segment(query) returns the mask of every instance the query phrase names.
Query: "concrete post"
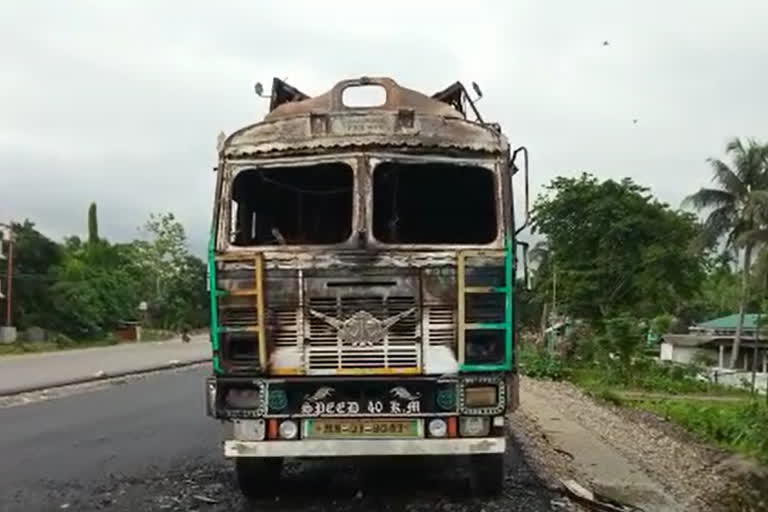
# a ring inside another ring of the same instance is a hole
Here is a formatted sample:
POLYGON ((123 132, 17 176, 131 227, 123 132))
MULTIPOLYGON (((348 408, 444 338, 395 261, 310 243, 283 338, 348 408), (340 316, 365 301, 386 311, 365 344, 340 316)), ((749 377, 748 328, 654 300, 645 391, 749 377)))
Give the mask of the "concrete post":
POLYGON ((722 369, 724 366, 724 345, 720 344, 722 345, 719 345, 718 364, 718 369, 722 369))

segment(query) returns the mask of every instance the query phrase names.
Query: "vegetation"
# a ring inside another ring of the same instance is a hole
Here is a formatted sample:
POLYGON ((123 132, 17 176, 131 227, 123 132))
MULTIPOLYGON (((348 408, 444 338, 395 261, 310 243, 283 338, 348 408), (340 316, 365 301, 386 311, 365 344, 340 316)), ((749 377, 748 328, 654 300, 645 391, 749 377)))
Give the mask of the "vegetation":
MULTIPOLYGON (((142 229, 143 238, 127 243, 113 244, 99 236, 96 203, 88 208, 88 239, 84 242, 77 236, 66 237, 61 244, 51 240, 37 230, 30 220, 12 225, 15 239, 14 278, 18 284, 14 287, 13 316, 16 324, 21 330, 35 326, 57 334, 59 347, 92 345, 94 340, 103 340, 121 321, 135 321, 139 319, 139 303, 143 301, 148 304, 144 326, 150 329, 176 330, 183 326, 194 328, 205 324, 207 302, 205 298, 205 267, 203 262, 188 251, 184 227, 170 214, 152 214, 142 229)), ((18 346, 15 350, 28 351, 43 350, 48 345, 31 343, 18 346)))
POLYGON ((673 210, 654 199, 645 188, 628 179, 618 183, 612 180, 600 182, 592 175, 585 173, 578 178, 557 177, 546 189, 549 194, 538 197, 533 210, 533 232, 546 236, 548 250, 547 265, 538 267, 541 271, 536 274, 540 302, 545 302, 549 296, 553 279, 557 279, 557 301, 567 306, 567 312, 596 324, 604 318, 623 313, 646 317, 663 312, 675 312, 681 301, 694 295, 704 275, 703 262, 694 244, 701 232, 694 214, 673 210))
POLYGON ((761 229, 761 205, 764 201, 763 195, 768 193, 768 146, 764 146, 751 139, 746 146, 738 139, 734 139, 726 145, 726 152, 732 156, 732 167, 718 159, 708 159, 713 169, 714 179, 721 188, 703 188, 687 198, 687 202, 699 209, 711 209, 704 225, 703 235, 711 242, 725 238, 727 248, 743 248, 744 253, 738 325, 729 367, 733 368, 737 360, 748 298, 749 282, 753 251, 756 243, 754 232, 761 229))
POLYGON ((555 178, 534 203, 532 225, 534 234, 540 237, 529 254, 534 265, 532 290, 524 295, 529 302, 516 313, 527 332, 527 343, 518 349, 518 361, 522 372, 535 378, 568 379, 599 399, 651 411, 681 425, 705 439, 768 461, 768 407, 745 391, 726 388, 702 378, 702 367, 712 364, 712 356, 698 358, 691 365, 667 364, 649 356, 660 334, 685 332, 692 323, 740 312, 740 338, 745 313, 763 311, 768 321, 768 148, 755 141, 734 139, 725 146, 726 160, 708 159, 715 183, 714 188, 703 188, 690 195, 682 205, 704 214, 701 220, 693 213, 671 207, 655 199, 648 189, 627 178, 621 181, 601 180, 590 174, 555 178), (564 317, 580 320, 551 347, 542 331, 564 317))
POLYGON ((735 402, 682 400, 650 400, 642 402, 638 407, 654 412, 668 420, 679 424, 703 439, 717 444, 722 447, 756 457, 764 463, 768 463, 768 406, 761 401, 749 400, 735 402))
POLYGON ((526 375, 535 378, 550 380, 561 380, 565 375, 565 366, 563 360, 558 356, 547 351, 540 351, 524 346, 518 352, 519 359, 518 364, 521 372, 526 375))

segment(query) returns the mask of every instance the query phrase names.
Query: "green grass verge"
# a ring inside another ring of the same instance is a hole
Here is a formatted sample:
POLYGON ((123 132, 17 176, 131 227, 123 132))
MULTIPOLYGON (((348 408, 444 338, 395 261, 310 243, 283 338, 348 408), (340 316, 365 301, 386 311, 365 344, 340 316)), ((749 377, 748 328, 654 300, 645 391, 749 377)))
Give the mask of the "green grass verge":
POLYGON ((749 399, 733 402, 689 400, 681 399, 647 400, 631 403, 632 407, 652 412, 670 421, 680 425, 703 440, 713 443, 725 449, 754 457, 764 463, 768 463, 768 407, 763 396, 753 400, 749 399))
POLYGON ((696 368, 661 363, 647 358, 638 359, 632 366, 630 375, 622 374, 619 366, 608 360, 590 364, 568 363, 543 351, 524 349, 518 352, 521 372, 533 378, 556 380, 568 380, 596 399, 619 406, 651 412, 681 426, 702 440, 730 451, 754 457, 763 463, 768 463, 768 406, 763 395, 755 399, 746 391, 696 379, 696 368), (629 398, 621 393, 634 392, 640 395, 629 398), (643 392, 657 397, 643 397, 643 392))

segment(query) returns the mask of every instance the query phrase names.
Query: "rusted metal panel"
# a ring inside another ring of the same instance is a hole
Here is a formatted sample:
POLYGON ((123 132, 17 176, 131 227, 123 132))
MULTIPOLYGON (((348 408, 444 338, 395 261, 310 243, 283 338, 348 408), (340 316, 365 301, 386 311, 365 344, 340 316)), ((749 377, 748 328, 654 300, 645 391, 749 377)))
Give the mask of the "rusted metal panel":
POLYGON ((505 137, 484 126, 463 120, 419 114, 413 114, 413 119, 408 123, 404 123, 404 116, 398 112, 377 111, 368 113, 331 113, 324 115, 306 115, 277 121, 254 124, 230 136, 223 150, 226 159, 239 159, 275 153, 319 150, 348 149, 358 147, 391 147, 451 149, 497 154, 505 154, 509 147, 505 137))
POLYGON ((282 104, 265 116, 265 120, 272 120, 319 112, 334 112, 356 110, 384 110, 411 109, 420 113, 446 117, 463 118, 461 113, 447 104, 417 91, 400 86, 393 79, 386 77, 363 77, 356 79, 349 79, 340 81, 329 91, 319 96, 301 101, 282 104), (386 90, 386 100, 382 105, 374 107, 349 107, 343 104, 343 91, 351 86, 378 85, 386 90))
POLYGON ((222 148, 222 155, 229 160, 265 155, 313 151, 323 151, 362 147, 433 148, 444 150, 459 150, 497 154, 507 154, 509 146, 506 139, 494 125, 471 122, 465 119, 463 113, 443 101, 400 86, 388 78, 363 78, 338 82, 331 91, 317 97, 282 103, 267 115, 264 120, 237 131, 228 137, 222 148), (376 107, 346 107, 342 101, 342 93, 347 87, 367 84, 380 85, 386 89, 387 98, 384 104, 376 107))

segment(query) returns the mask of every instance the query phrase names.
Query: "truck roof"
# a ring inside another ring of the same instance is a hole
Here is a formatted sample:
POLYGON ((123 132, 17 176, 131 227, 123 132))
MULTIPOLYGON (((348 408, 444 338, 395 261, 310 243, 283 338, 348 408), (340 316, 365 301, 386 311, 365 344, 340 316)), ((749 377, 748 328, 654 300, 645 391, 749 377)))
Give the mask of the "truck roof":
POLYGON ((462 84, 458 82, 430 96, 401 86, 388 77, 362 77, 339 81, 326 93, 312 97, 278 79, 274 79, 269 111, 263 120, 236 131, 224 140, 219 148, 222 157, 228 159, 246 159, 251 157, 373 147, 406 148, 417 150, 455 150, 495 154, 508 152, 508 143, 497 124, 484 122, 472 104, 462 84), (386 98, 383 104, 372 107, 354 107, 343 104, 343 93, 349 87, 378 85, 386 91, 386 98), (465 103, 470 103, 477 120, 468 120, 465 103))

